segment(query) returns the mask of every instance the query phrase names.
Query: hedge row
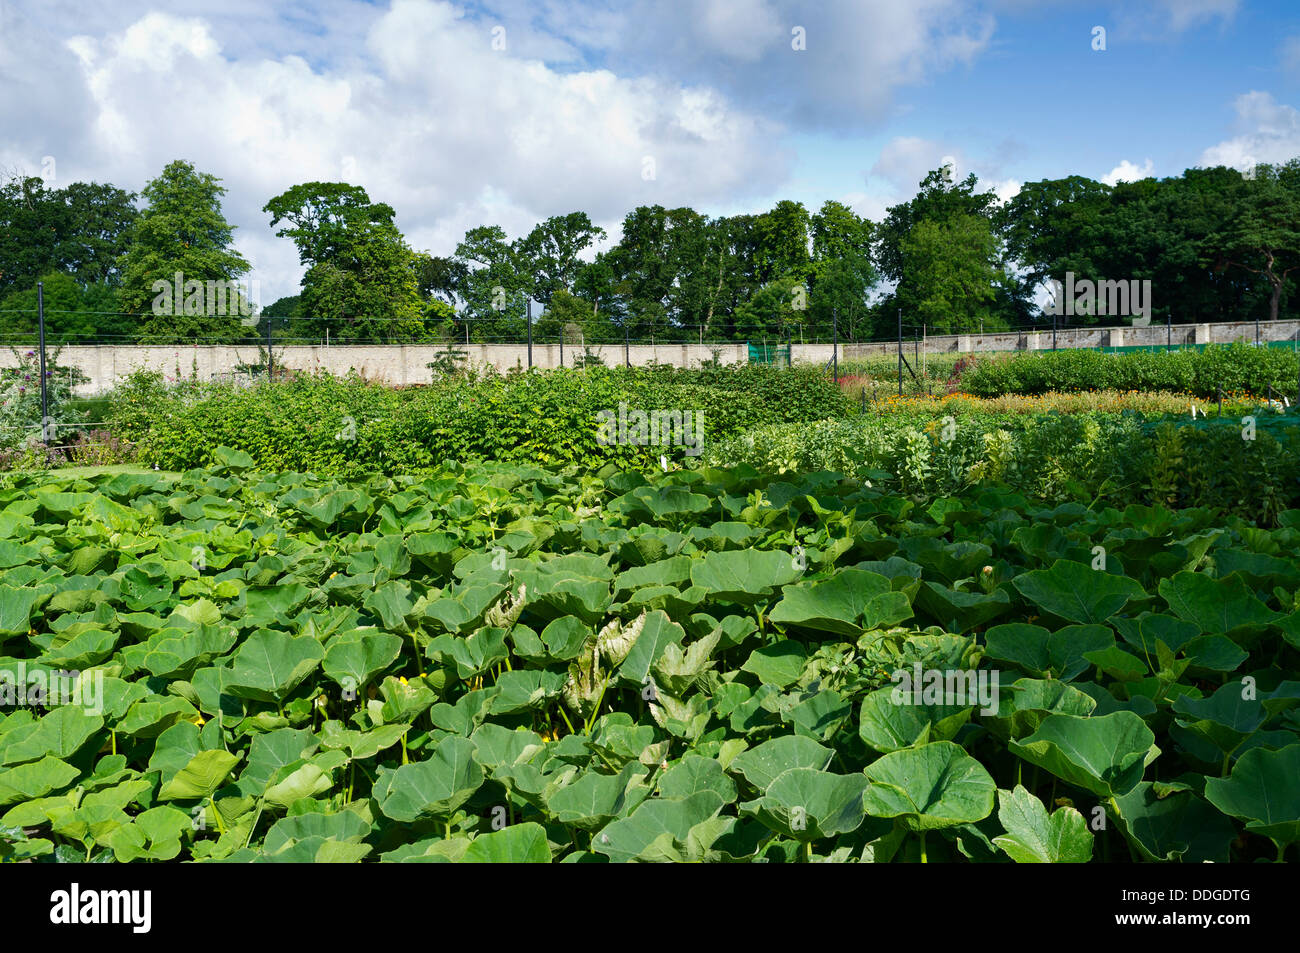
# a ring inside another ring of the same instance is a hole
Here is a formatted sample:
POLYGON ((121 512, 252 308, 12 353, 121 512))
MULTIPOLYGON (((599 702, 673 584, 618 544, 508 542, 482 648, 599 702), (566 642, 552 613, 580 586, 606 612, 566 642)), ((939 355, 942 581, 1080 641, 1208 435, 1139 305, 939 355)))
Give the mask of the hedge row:
POLYGON ((1136 504, 1176 507, 1201 506, 1271 525, 1281 511, 1300 506, 1300 414, 1267 412, 1235 418, 1174 421, 1137 414, 1086 413, 1028 415, 966 414, 924 421, 904 416, 863 417, 801 425, 775 425, 711 446, 704 461, 712 466, 750 465, 762 472, 806 472, 826 470, 895 487, 899 492, 927 497, 952 495, 973 486, 1008 486, 1037 500, 1120 506, 1136 504))
POLYGON ((1204 399, 1214 399, 1221 390, 1224 395, 1241 392, 1264 397, 1271 387, 1276 396, 1296 397, 1300 360, 1296 351, 1256 347, 1238 343, 1230 345, 1209 345, 1202 350, 1150 351, 1111 353, 1079 349, 1020 353, 981 360, 961 375, 960 389, 973 395, 987 397, 1009 394, 1043 394, 1051 391, 1070 392, 1107 389, 1188 393, 1204 399))
POLYGON ((816 371, 750 367, 688 371, 662 367, 649 369, 597 368, 445 380, 430 387, 398 390, 322 374, 247 388, 209 386, 188 390, 163 387, 155 377, 140 374, 115 395, 112 414, 118 434, 137 443, 140 460, 172 470, 209 464, 213 449, 223 445, 247 452, 263 469, 309 471, 325 474, 422 472, 449 460, 488 459, 596 469, 610 463, 637 468, 657 464, 661 455, 677 460, 689 457, 697 419, 706 444, 756 427, 842 416, 852 411, 852 404, 826 376, 816 371), (635 439, 638 413, 662 412, 673 430, 653 444, 602 443, 602 436, 635 439))

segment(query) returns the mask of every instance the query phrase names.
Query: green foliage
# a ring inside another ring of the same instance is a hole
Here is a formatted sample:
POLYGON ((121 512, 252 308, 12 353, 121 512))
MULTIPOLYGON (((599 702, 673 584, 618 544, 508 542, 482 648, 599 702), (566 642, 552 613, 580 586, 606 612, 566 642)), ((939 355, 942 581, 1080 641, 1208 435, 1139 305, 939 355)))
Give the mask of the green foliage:
POLYGON ((601 443, 601 412, 619 413, 621 404, 632 410, 690 412, 700 423, 705 444, 768 423, 815 420, 848 412, 844 394, 818 371, 750 367, 685 370, 662 367, 647 369, 589 367, 542 373, 441 378, 431 387, 396 390, 352 380, 308 375, 267 388, 195 386, 169 392, 154 375, 138 374, 114 398, 114 418, 120 422, 123 437, 140 444, 145 461, 173 469, 204 465, 219 444, 239 448, 267 467, 325 473, 423 472, 445 460, 507 460, 596 469, 609 463, 637 467, 658 466, 660 456, 690 466, 693 456, 672 439, 646 446, 601 443))
MULTIPOLYGON (((395 213, 391 206, 372 202, 363 188, 342 183, 313 182, 297 185, 268 201, 263 210, 272 216, 271 227, 286 223, 275 234, 293 239, 298 248, 301 263, 307 267, 293 330, 313 338, 324 338, 327 328, 334 340, 399 341, 420 340, 425 333, 424 312, 418 278, 424 264, 406 244, 394 221, 395 213)), ((445 312, 434 315, 435 324, 446 319, 445 312)))
POLYGON ((0 857, 8 861, 442 862, 771 861, 1040 863, 1106 861, 1252 862, 1285 858, 1300 837, 1298 814, 1300 509, 1283 511, 1274 530, 1196 509, 1045 507, 1003 490, 975 490, 920 504, 855 480, 738 470, 568 476, 526 465, 439 466, 422 477, 336 479, 252 469, 249 455, 217 447, 206 470, 90 476, 54 473, 0 478, 5 559, 0 571, 0 857))
POLYGON ((185 303, 174 300, 173 283, 178 272, 184 282, 236 281, 249 271, 250 265, 233 247, 233 227, 227 223, 221 208, 221 197, 227 192, 215 175, 200 173, 189 163, 179 159, 168 164, 159 176, 148 183, 141 193, 150 204, 133 223, 129 244, 120 261, 122 284, 118 294, 123 312, 145 315, 138 331, 142 342, 167 343, 204 339, 231 340, 242 336, 238 302, 220 307, 210 300, 197 309, 190 308, 190 289, 184 289, 185 303))
POLYGON ((1229 345, 1208 345, 1203 349, 1137 351, 1112 354, 1082 349, 1028 352, 983 359, 962 374, 959 388, 975 396, 990 397, 1005 394, 1035 394, 1097 390, 1169 391, 1192 394, 1203 399, 1214 399, 1221 390, 1225 396, 1244 393, 1265 396, 1271 386, 1276 396, 1296 393, 1300 361, 1295 352, 1279 348, 1257 348, 1239 342, 1229 345))
POLYGON ((126 247, 137 212, 133 204, 136 196, 109 185, 76 182, 62 189, 48 190, 40 177, 14 178, 0 186, 0 296, 31 289, 36 281, 54 271, 70 276, 81 289, 99 285, 114 287, 119 279, 118 260, 126 247))
POLYGON ((1208 508, 1218 512, 1239 514, 1271 525, 1287 507, 1300 506, 1300 424, 1294 412, 1282 416, 1275 408, 1261 407, 1254 411, 1255 439, 1244 439, 1241 419, 1145 419, 1134 413, 1011 414, 961 413, 954 416, 886 415, 766 427, 710 445, 705 462, 721 466, 749 465, 779 472, 833 471, 921 497, 950 494, 981 486, 1004 486, 1043 501, 1117 505, 1141 504, 1208 508))
POLYGON ((80 415, 71 403, 71 389, 85 378, 77 369, 58 366, 58 349, 47 351, 46 357, 48 426, 44 428, 41 413, 39 356, 33 351, 10 348, 17 366, 0 369, 0 450, 10 450, 32 443, 48 443, 57 439, 59 426, 78 422, 80 415))
POLYGON ((1002 329, 1007 322, 987 307, 995 298, 994 287, 998 275, 997 242, 987 217, 974 214, 957 214, 942 220, 925 219, 917 221, 900 244, 908 285, 914 295, 914 315, 936 333, 945 334, 1002 329))
MULTIPOLYGON (((43 286, 47 341, 85 344, 100 340, 121 344, 130 342, 138 334, 139 320, 133 316, 120 313, 116 293, 110 285, 103 283, 81 286, 73 275, 62 271, 53 271, 38 277, 43 286)), ((0 333, 7 337, 26 336, 35 344, 38 339, 38 293, 34 282, 30 287, 13 291, 0 299, 0 333)))

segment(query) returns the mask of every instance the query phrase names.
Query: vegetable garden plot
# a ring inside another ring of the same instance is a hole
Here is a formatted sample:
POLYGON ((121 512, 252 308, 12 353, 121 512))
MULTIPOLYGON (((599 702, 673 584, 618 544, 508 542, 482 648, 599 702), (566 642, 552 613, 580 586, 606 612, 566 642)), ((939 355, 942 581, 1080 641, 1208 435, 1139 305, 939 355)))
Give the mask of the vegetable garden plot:
POLYGON ((1271 531, 1201 510, 1045 508, 1004 491, 920 503, 825 474, 773 477, 745 468, 595 479, 506 464, 447 469, 427 478, 335 480, 251 471, 247 457, 222 451, 218 466, 184 473, 24 478, 0 494, 0 848, 6 860, 582 861, 1245 861, 1283 857, 1300 836, 1299 511, 1284 511, 1271 531))

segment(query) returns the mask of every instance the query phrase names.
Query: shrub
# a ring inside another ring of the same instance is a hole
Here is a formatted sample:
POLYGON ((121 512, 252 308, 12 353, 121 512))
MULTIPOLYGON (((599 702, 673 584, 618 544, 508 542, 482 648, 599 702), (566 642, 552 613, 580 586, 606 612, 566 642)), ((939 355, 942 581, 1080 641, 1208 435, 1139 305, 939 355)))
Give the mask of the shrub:
POLYGON ((1134 413, 1113 414, 1085 412, 1074 414, 966 414, 944 419, 885 415, 760 428, 710 446, 704 461, 713 467, 748 464, 761 471, 791 472, 834 471, 862 481, 888 481, 905 493, 921 496, 948 495, 979 485, 1004 486, 1050 502, 1075 501, 1123 506, 1133 503, 1206 507, 1271 524, 1282 510, 1300 505, 1300 418, 1293 414, 1258 413, 1255 440, 1243 440, 1240 418, 1205 420, 1146 418, 1134 413))
MULTIPOLYGON (((0 450, 12 450, 32 441, 42 441, 42 431, 39 358, 34 351, 20 352, 15 348, 10 348, 17 361, 17 367, 0 369, 0 450)), ((86 380, 86 376, 74 368, 60 367, 57 363, 59 350, 47 353, 46 372, 47 414, 56 426, 75 422, 81 415, 71 404, 72 387, 86 380)))
POLYGON ((1281 349, 1258 348, 1237 342, 1228 346, 1210 345, 1201 350, 1139 351, 1112 354, 1080 349, 1020 353, 983 360, 961 375, 961 388, 974 395, 986 397, 1008 394, 1035 395, 1051 391, 1072 392, 1096 390, 1189 392, 1203 399, 1214 399, 1221 389, 1224 394, 1243 393, 1262 396, 1271 388, 1278 394, 1296 394, 1300 358, 1295 352, 1281 349))
POLYGON ((323 374, 244 389, 206 385, 192 393, 166 387, 157 378, 139 374, 119 390, 113 416, 124 438, 139 442, 142 460, 174 470, 210 463, 214 447, 224 445, 247 452, 264 468, 325 473, 421 472, 449 460, 489 459, 597 469, 609 463, 633 468, 654 465, 661 455, 689 463, 684 447, 601 445, 598 414, 628 405, 629 410, 670 410, 702 414, 706 442, 759 426, 819 419, 848 413, 852 405, 827 377, 814 371, 748 367, 692 370, 662 368, 592 368, 440 379, 430 387, 398 390, 323 374))

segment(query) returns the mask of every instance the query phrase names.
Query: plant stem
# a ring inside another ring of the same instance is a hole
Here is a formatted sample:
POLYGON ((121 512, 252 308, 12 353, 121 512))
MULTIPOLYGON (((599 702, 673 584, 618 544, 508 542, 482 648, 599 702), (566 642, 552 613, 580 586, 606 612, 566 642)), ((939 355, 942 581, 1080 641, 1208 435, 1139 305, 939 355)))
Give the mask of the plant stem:
POLYGON ((411 635, 417 668, 417 675, 423 677, 424 673, 422 663, 421 655, 415 631, 412 630, 411 635))
POLYGON ((562 705, 561 704, 559 711, 571 734, 576 734, 576 732, 562 705))
POLYGON ((589 719, 585 722, 584 733, 589 733, 593 724, 597 717, 607 688, 610 680, 607 677, 602 683, 601 690, 597 698, 596 704, 589 719))
POLYGON ((263 799, 259 799, 258 804, 257 811, 252 824, 249 829, 249 833, 244 846, 247 847, 250 842, 257 825, 260 819, 264 803, 263 799))
POLYGON ((220 811, 216 808, 214 798, 209 794, 209 803, 215 816, 218 830, 221 835, 224 835, 226 832, 220 811))

